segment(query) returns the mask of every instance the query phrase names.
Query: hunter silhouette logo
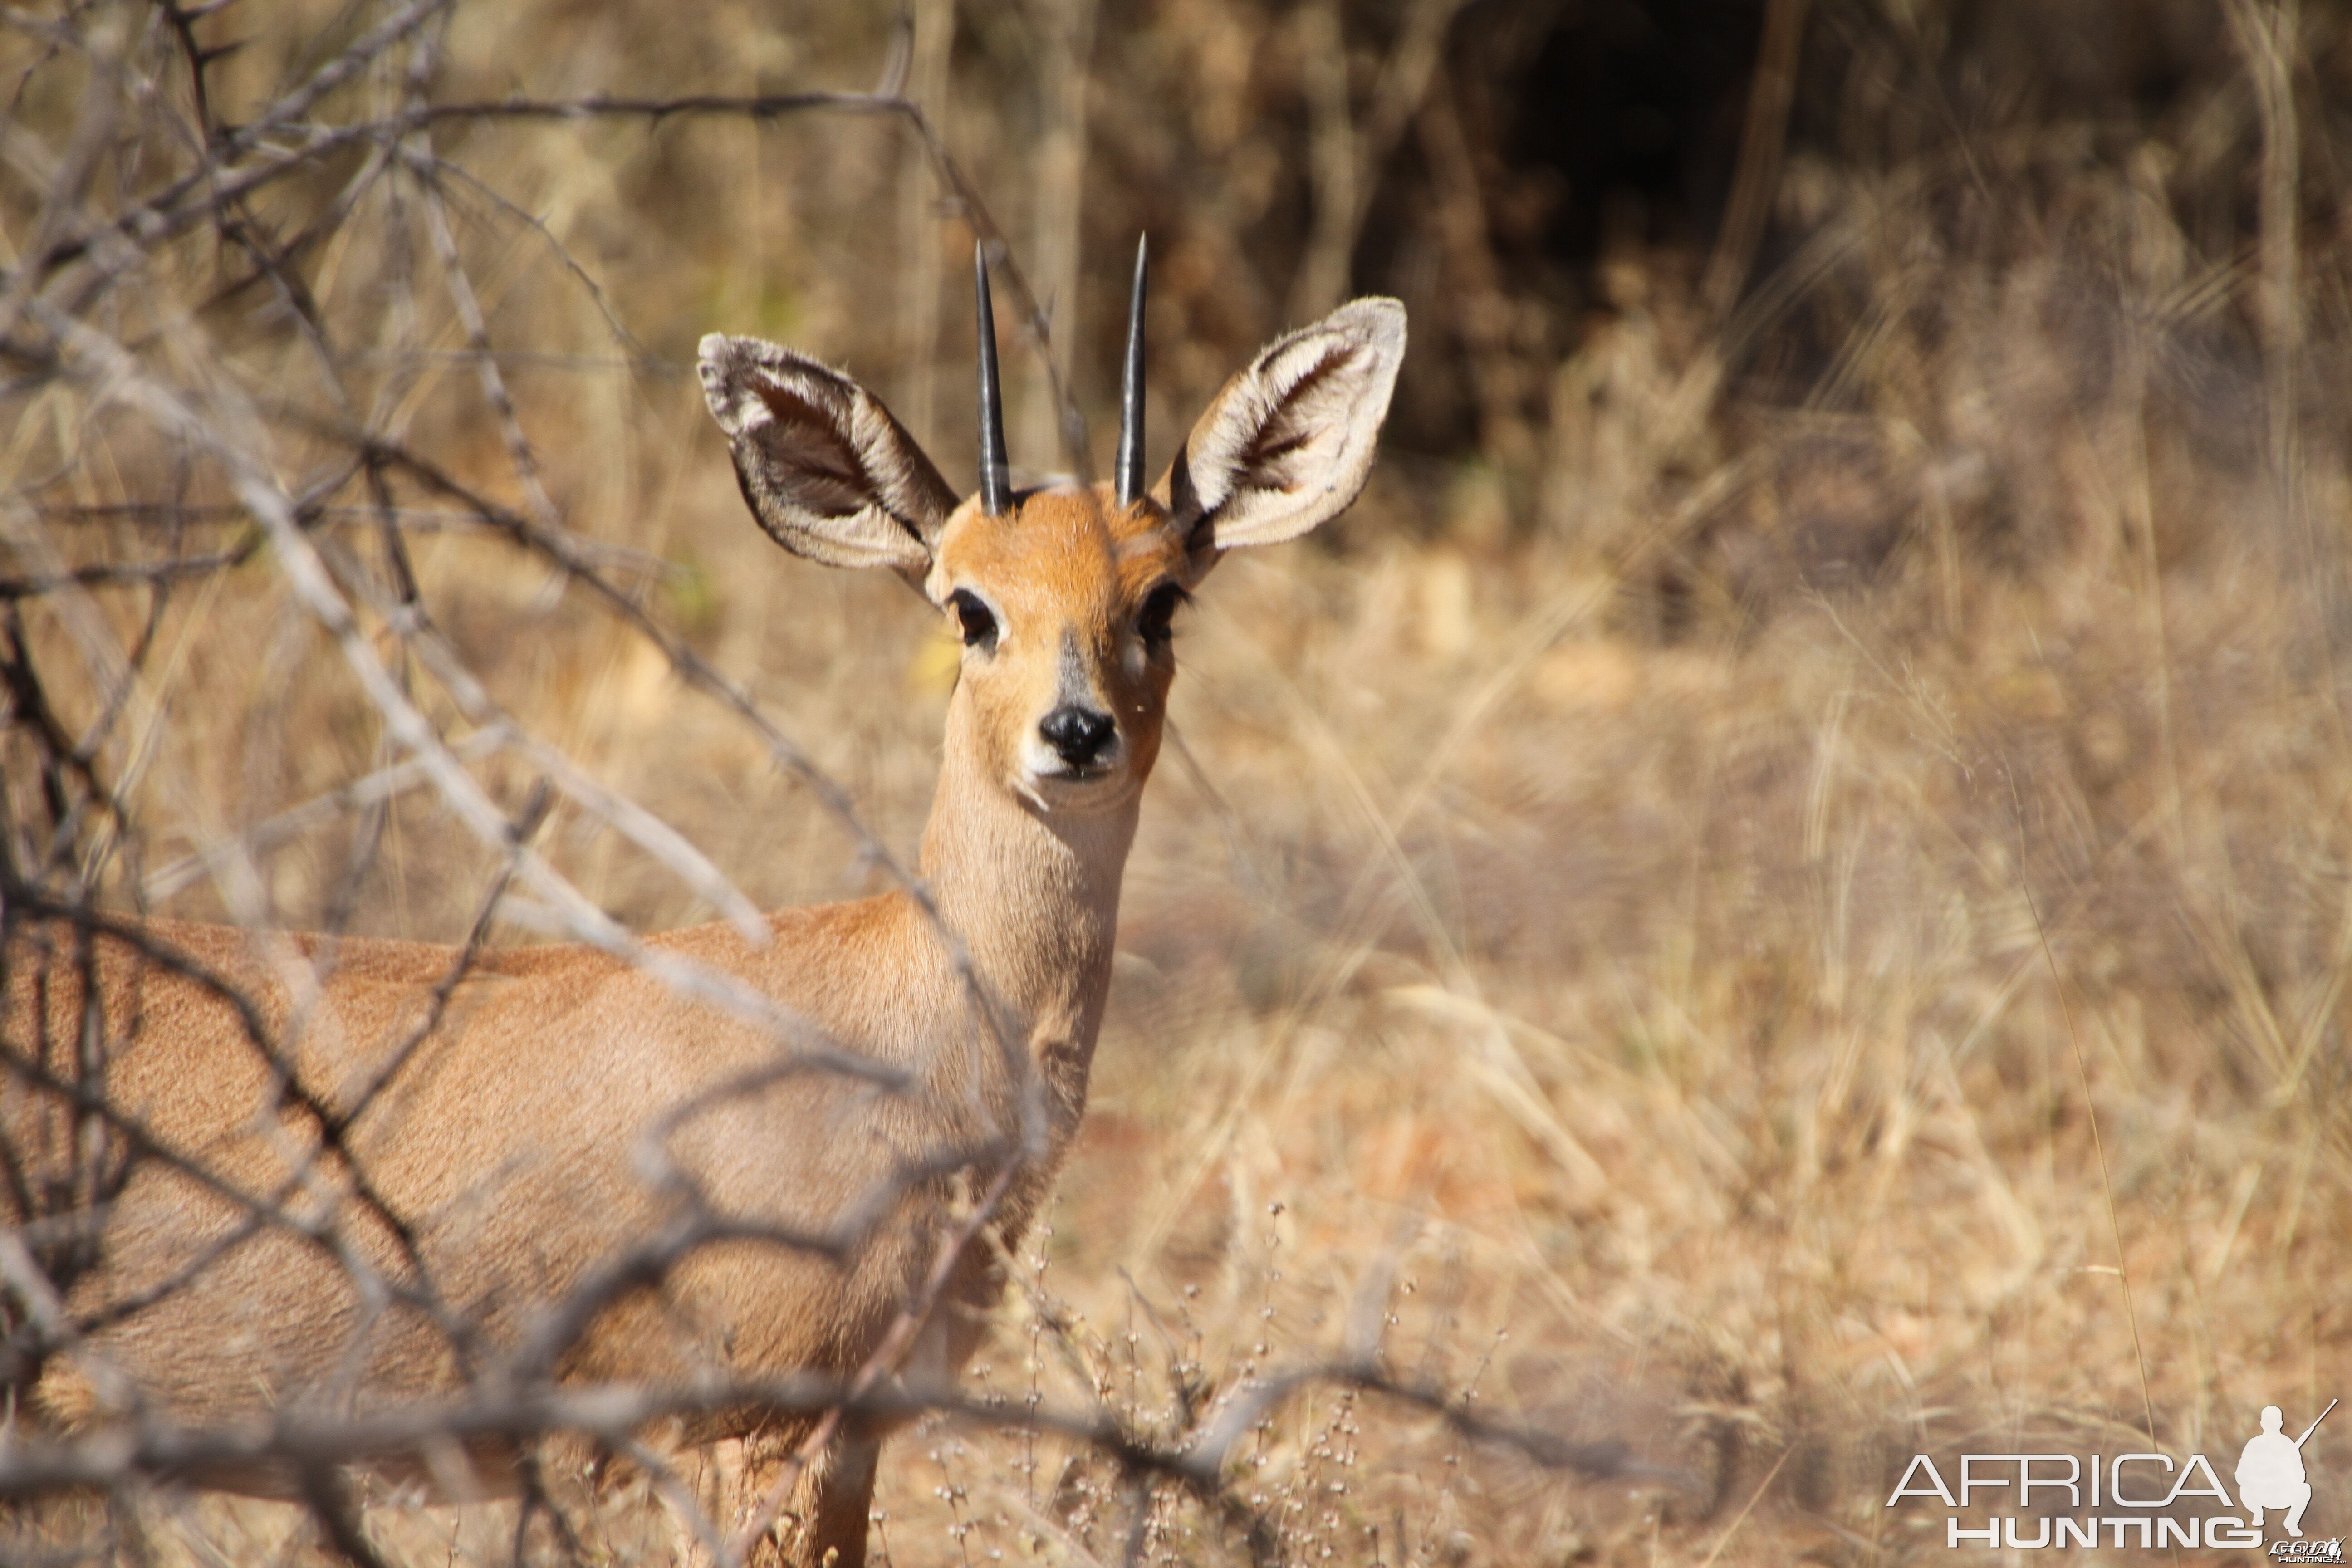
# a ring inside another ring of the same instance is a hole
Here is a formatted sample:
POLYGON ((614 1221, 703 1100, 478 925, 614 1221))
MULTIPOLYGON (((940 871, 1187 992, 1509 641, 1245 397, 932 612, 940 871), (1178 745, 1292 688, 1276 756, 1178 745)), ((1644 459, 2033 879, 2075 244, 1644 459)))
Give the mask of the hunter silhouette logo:
POLYGON ((2262 1431, 2246 1443, 2234 1472, 2251 1528, 2261 1529, 2264 1510, 2285 1510, 2284 1525, 2290 1537, 2302 1538, 2301 1521, 2313 1494, 2301 1449, 2337 1402, 2333 1399, 2298 1438, 2289 1439, 2283 1431, 2283 1411, 2276 1405, 2264 1406, 2261 1414, 2262 1431))
POLYGON ((2287 1436, 2279 1406, 2263 1407, 2260 1431, 2244 1445, 2234 1471, 2235 1502, 2216 1464, 2201 1452, 2182 1458, 2155 1451, 2081 1455, 2055 1452, 1969 1453, 1944 1458, 1916 1453, 1884 1506, 1892 1510, 1910 1500, 1933 1499, 1944 1506, 1946 1546, 2011 1552, 2080 1547, 2147 1550, 2264 1548, 2264 1513, 2280 1513, 2286 1537, 2269 1543, 2265 1554, 2273 1563, 2344 1563, 2342 1538, 2305 1539, 2301 1526, 2314 1490, 2305 1460, 2305 1446, 2337 1403, 2334 1399, 2298 1437, 2287 1436), (1973 1508, 1990 1510, 1980 1524, 1969 1525, 1961 1515, 1973 1508), (1957 1458, 1957 1488, 1945 1477, 1957 1458))

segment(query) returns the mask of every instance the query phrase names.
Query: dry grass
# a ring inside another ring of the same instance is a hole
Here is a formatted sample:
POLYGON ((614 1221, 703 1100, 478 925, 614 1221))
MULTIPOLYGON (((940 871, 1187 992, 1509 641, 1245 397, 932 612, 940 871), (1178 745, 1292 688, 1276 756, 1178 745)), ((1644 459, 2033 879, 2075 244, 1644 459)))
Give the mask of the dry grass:
MULTIPOLYGON (((2281 70, 2248 4, 2210 74, 2137 126, 2052 108, 1927 145, 1793 142, 1767 257, 1727 321, 1707 315, 1689 246, 1612 237, 1580 305, 1465 256, 1409 170, 1373 243, 1417 311, 1411 379, 1488 391, 1472 441, 1402 399, 1393 455, 1333 546, 1226 565, 1181 630, 1176 729, 1128 879, 1120 963, 1085 1132, 971 1385, 1008 1402, 1101 1403, 1151 1431, 1256 1371, 1380 1342, 1390 1364, 1579 1439, 1620 1438, 1687 1486, 1582 1487, 1458 1439, 1433 1417, 1322 1386, 1268 1417, 1242 1482, 1284 1563, 1941 1562, 1941 1514, 1879 1506, 1914 1450, 2236 1451, 2265 1402, 2309 1414, 2352 1387, 2352 364, 2351 30, 2314 5, 2281 70), (1474 331, 1477 279, 1531 328, 1474 331), (2264 72, 2292 84, 2302 134, 2284 137, 2264 72)), ((841 359, 904 408, 950 474, 969 470, 967 323, 951 304, 963 229, 929 209, 927 177, 880 122, 811 119, 447 130, 438 149, 539 224, 452 186, 461 247, 562 521, 633 558, 614 572, 848 788, 883 842, 907 851, 926 806, 947 662, 904 591, 782 559, 746 521, 686 363, 701 330, 762 331, 841 359), (600 286, 620 340, 556 247, 600 286)), ((1065 310, 1082 401, 1100 409, 1128 219, 1155 226, 1154 461, 1223 371, 1288 309, 1286 268, 1309 242, 1316 113, 1299 29, 1244 7, 1191 0, 1098 26, 1081 297, 1065 310)), ((131 805, 136 853, 87 850, 109 893, 394 759, 322 636, 259 560, 149 597, 111 588, 23 601, 23 635, 78 732, 98 711, 93 641, 151 645, 144 685, 99 757, 131 805)), ((730 715, 678 687, 659 650, 505 542, 451 531, 410 540, 423 602, 506 713, 682 830, 759 903, 868 888, 872 868, 730 715)), ((680 28, 657 6, 461 9, 436 97, 866 85, 887 42, 878 22, 779 32, 736 7, 680 28)), ((300 262, 359 399, 393 398, 415 443, 509 503, 522 495, 417 215, 383 213, 300 262)), ((1111 1560, 1136 1505, 1110 1468, 1040 1438, 927 1424, 886 1450, 877 1542, 895 1563, 1111 1560)), ((454 940, 496 864, 419 793, 374 823, 348 812, 161 899, 159 909, 454 940)), ((180 479, 151 433, 68 386, 0 388, 0 574, 160 553, 153 523, 38 510, 168 499, 180 479)), ((322 379, 260 290, 199 309, 233 258, 186 246, 161 253, 116 329, 180 375, 234 381, 268 405, 290 473, 322 379)), ((1045 5, 967 16, 946 129, 1011 235, 1027 243, 1024 157, 1050 131, 1012 105, 1045 5)), ((577 809, 558 807, 538 844, 597 903, 646 930, 709 914, 671 873, 577 809)), ((155 1494, 132 1531, 159 1562, 308 1562, 320 1552, 290 1510, 155 1494)), ((513 1516, 383 1501, 370 1527, 400 1561, 501 1561, 513 1516)), ((0 31, 0 82, 27 134, 62 138, 86 73, 0 31)), ((253 103, 335 23, 248 16, 215 93, 253 103)), ((1245 1561, 1242 1538, 1163 1496, 1144 1537, 1148 1561, 1245 1561)), ((2337 1418, 2311 1446, 2318 1533, 2352 1526, 2352 1426, 2337 1418)), ((1824 0, 1817 49, 1870 102, 1882 42, 1824 0)), ((576 1508, 618 1561, 656 1505, 623 1485, 576 1508)), ((1406 36, 1338 7, 1359 28, 1358 135, 1406 36)), ((0 233, 21 258, 36 184, 0 174, 0 233)), ((1400 136, 1442 173, 1451 114, 1415 109, 1400 136)), ((0 735, 14 821, 37 788, 22 733, 0 735)), ((225 547, 246 523, 187 520, 177 549, 225 547)), ((503 758, 478 771, 509 808, 531 774, 503 758)), ((427 711, 465 733, 446 690, 410 665, 427 711)), ((264 216, 290 229, 328 180, 264 216)))

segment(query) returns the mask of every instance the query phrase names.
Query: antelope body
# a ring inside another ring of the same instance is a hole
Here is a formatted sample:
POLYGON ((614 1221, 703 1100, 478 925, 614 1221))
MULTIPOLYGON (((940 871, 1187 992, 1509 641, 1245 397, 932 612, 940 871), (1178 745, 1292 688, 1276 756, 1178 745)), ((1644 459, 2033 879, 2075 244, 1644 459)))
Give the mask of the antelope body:
MULTIPOLYGON (((714 335, 701 344, 701 378, 756 520, 788 550, 835 565, 893 568, 952 620, 966 644, 919 866, 936 913, 906 891, 771 914, 764 944, 723 923, 666 933, 645 945, 748 986, 866 1072, 785 1064, 777 1035, 592 947, 484 950, 453 986, 457 950, 417 942, 286 936, 158 920, 105 928, 9 911, 0 1058, 0 1225, 49 1268, 55 1299, 0 1270, 0 1321, 21 1347, 18 1392, 39 1422, 86 1430, 139 1411, 200 1426, 284 1406, 359 1414, 448 1395, 543 1334, 551 1309, 688 1210, 728 1225, 605 1300, 533 1370, 581 1382, 857 1372, 935 1266, 960 1200, 992 1183, 1003 1192, 989 1224, 1016 1244, 1081 1117, 1111 965, 1119 888, 1173 673, 1168 619, 1225 550, 1292 538, 1342 510, 1362 486, 1404 345, 1402 307, 1364 299, 1268 347, 1220 392, 1157 487, 1140 486, 1140 263, 1117 483, 1013 493, 1006 482, 982 269, 982 492, 961 503, 882 405, 852 380, 784 347, 714 335), (110 1121, 59 1091, 75 1079, 102 1085, 110 1121), (339 1154, 321 1152, 321 1117, 348 1118, 339 1154), (255 1043, 256 1023, 292 1072, 281 1077, 255 1043)), ((800 1533, 762 1546, 809 1562, 862 1563, 878 1430, 846 1427, 807 1489, 800 1533)), ((944 1377, 963 1362, 995 1289, 984 1246, 965 1247, 916 1357, 944 1377)), ((713 1417, 688 1439, 744 1436, 751 1418, 713 1417)), ((203 1478, 252 1490, 288 1485, 271 1473, 203 1478)))

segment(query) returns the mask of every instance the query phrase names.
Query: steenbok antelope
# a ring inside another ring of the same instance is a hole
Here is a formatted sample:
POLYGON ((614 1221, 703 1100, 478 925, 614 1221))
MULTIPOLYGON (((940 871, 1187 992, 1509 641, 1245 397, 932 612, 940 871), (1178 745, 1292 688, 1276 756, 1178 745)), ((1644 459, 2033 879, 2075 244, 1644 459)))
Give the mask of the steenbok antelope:
MULTIPOLYGON (((837 1386, 864 1368, 929 1287, 941 1294, 900 1364, 944 1379, 969 1355, 997 1284, 985 1244, 946 1257, 978 1193, 1002 1244, 1016 1246, 1080 1118, 1111 969, 1119 889, 1174 671, 1170 621, 1226 550, 1290 540, 1342 511, 1364 484, 1406 342, 1402 307, 1367 298, 1268 346, 1219 392, 1154 489, 1142 486, 1142 255, 1139 250, 1115 485, 1015 491, 1008 479, 985 265, 978 267, 982 431, 980 492, 961 503, 884 405, 851 379, 789 348, 713 334, 700 344, 700 377, 754 518, 786 550, 831 565, 893 568, 949 618, 964 646, 919 869, 929 907, 908 890, 769 915, 763 944, 722 923, 650 938, 647 952, 760 997, 829 1055, 794 1066, 787 1034, 584 945, 483 951, 466 967, 449 947, 8 910, 0 1085, 0 1396, 50 1432, 223 1427, 382 1416, 535 1381, 694 1390, 796 1376, 837 1386)), ((862 1563, 881 1422, 849 1420, 797 1482, 786 1524, 759 1540, 765 1557, 862 1563)), ((737 1513, 789 1478, 782 1458, 820 1426, 768 1414, 704 1413, 677 1430, 687 1443, 748 1438, 737 1513)), ((446 1496, 512 1481, 513 1451, 479 1431, 427 1444, 390 1468, 446 1496)), ((268 1444, 191 1468, 204 1484, 321 1497, 331 1468, 268 1444)))

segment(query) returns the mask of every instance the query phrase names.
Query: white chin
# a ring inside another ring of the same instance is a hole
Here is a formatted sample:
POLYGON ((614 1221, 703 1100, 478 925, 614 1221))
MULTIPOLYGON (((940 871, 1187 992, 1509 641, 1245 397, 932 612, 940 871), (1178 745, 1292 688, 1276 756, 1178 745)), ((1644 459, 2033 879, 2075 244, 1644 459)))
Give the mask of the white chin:
POLYGON ((1129 792, 1132 784, 1123 765, 1079 772, 1058 770, 1024 770, 1015 790, 1042 809, 1077 810, 1102 809, 1120 803, 1129 792))

